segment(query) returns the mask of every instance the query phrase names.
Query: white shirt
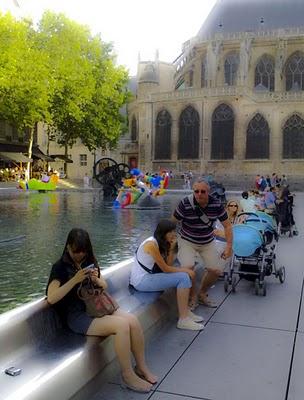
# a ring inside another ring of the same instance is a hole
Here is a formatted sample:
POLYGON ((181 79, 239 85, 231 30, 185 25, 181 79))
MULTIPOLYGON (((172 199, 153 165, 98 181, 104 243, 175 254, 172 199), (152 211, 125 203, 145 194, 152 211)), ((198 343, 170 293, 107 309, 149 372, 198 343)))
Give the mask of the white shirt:
POLYGON ((149 254, 144 251, 144 247, 147 242, 154 242, 157 246, 158 248, 158 243, 154 237, 150 237, 148 238, 142 242, 137 251, 137 255, 134 258, 134 262, 131 269, 130 282, 130 284, 136 288, 137 285, 141 282, 142 278, 148 274, 150 274, 142 268, 137 261, 137 259, 146 267, 152 270, 153 267, 155 262, 154 258, 149 254))

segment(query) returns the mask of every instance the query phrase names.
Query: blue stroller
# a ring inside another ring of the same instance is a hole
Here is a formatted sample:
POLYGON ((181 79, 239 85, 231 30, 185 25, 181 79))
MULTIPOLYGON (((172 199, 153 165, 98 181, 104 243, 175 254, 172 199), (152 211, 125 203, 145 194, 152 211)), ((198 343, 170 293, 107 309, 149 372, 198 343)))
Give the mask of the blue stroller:
POLYGON ((272 217, 262 212, 255 213, 241 213, 238 218, 246 218, 243 223, 234 225, 233 228, 233 253, 229 267, 229 271, 224 273, 224 288, 227 293, 230 284, 232 292, 236 292, 237 274, 241 279, 243 278, 250 281, 254 281, 255 287, 255 294, 266 296, 266 283, 264 278, 272 274, 283 283, 285 279, 285 267, 276 268, 276 255, 275 253, 278 236, 276 229, 275 222, 272 217))

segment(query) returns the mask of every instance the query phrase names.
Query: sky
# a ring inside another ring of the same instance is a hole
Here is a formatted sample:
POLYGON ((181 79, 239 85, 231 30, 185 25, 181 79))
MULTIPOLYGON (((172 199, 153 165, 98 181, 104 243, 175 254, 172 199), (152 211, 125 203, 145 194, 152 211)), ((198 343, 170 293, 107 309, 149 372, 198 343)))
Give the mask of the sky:
POLYGON ((107 0, 0 0, 0 12, 10 11, 15 17, 31 17, 36 23, 46 9, 56 12, 62 12, 68 17, 82 24, 88 25, 93 34, 100 33, 102 40, 106 42, 112 42, 114 46, 114 51, 117 56, 117 63, 125 65, 131 75, 136 75, 139 54, 142 61, 154 60, 157 50, 159 54, 159 60, 172 63, 181 53, 182 44, 197 34, 201 26, 214 4, 216 0, 107 0))

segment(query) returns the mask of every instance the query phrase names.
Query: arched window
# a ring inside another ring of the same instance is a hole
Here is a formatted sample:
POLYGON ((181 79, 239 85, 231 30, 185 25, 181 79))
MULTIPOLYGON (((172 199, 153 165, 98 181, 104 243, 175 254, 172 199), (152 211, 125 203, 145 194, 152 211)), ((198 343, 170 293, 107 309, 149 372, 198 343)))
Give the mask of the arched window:
POLYGON ((166 159, 171 159, 171 132, 172 120, 171 116, 167 110, 163 110, 158 113, 156 120, 155 146, 155 159, 161 160, 166 159))
POLYGON ((212 118, 212 129, 211 152, 211 159, 232 159, 233 157, 234 128, 234 115, 232 110, 227 104, 222 104, 217 107, 213 113, 212 118))
POLYGON ((263 55, 258 62, 255 69, 255 88, 258 89, 264 89, 270 91, 274 91, 274 60, 271 56, 267 55, 263 55))
POLYGON ((194 72, 195 71, 191 70, 189 72, 189 87, 193 87, 194 76, 194 72))
POLYGON ((188 106, 181 114, 179 120, 179 132, 178 155, 178 159, 195 159, 199 157, 199 131, 200 121, 198 112, 192 107, 188 106))
POLYGON ((224 65, 225 77, 225 83, 230 86, 232 86, 236 85, 237 77, 237 73, 239 65, 239 55, 235 53, 229 53, 226 58, 225 61, 224 65))
POLYGON ((205 57, 202 61, 201 66, 201 88, 207 87, 207 72, 206 67, 207 67, 206 63, 206 59, 205 57))
POLYGON ((247 129, 246 148, 246 159, 269 159, 269 127, 268 123, 264 117, 258 112, 251 120, 248 125, 247 129))
POLYGON ((131 126, 131 141, 136 141, 137 139, 137 121, 135 117, 136 116, 133 116, 131 126))
POLYGON ((290 158, 294 158, 298 159, 300 158, 304 158, 304 120, 299 116, 295 114, 288 119, 285 124, 283 130, 283 158, 287 159, 290 158))
POLYGON ((286 91, 293 91, 304 90, 304 57, 303 52, 296 52, 287 60, 285 68, 286 86, 286 91))

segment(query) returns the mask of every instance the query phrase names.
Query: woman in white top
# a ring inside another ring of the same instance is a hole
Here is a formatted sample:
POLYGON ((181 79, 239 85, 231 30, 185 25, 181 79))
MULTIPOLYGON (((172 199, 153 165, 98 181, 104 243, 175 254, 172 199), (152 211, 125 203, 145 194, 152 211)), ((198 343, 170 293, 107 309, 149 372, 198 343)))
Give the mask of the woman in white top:
POLYGON ((130 284, 137 290, 142 291, 161 291, 169 288, 176 287, 177 291, 177 301, 179 317, 177 325, 178 329, 201 330, 205 327, 198 322, 203 322, 203 318, 192 313, 188 307, 190 289, 196 273, 189 267, 174 267, 173 265, 177 251, 176 224, 170 220, 164 219, 159 222, 153 236, 143 241, 136 252, 135 261, 131 270, 130 284))

